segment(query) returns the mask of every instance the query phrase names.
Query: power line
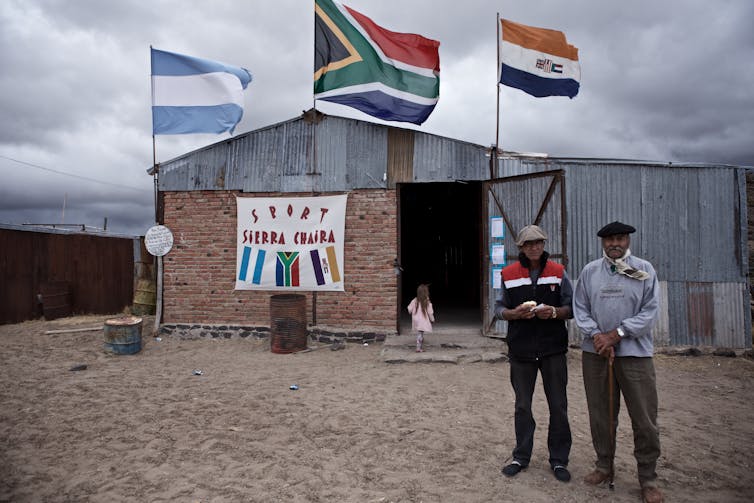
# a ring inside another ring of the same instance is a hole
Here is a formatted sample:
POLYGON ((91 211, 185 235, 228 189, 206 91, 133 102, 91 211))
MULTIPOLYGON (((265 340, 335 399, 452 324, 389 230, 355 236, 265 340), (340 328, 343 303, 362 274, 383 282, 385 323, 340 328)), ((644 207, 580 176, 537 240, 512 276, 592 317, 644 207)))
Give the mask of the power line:
POLYGON ((86 177, 70 173, 60 171, 34 164, 2 155, 0 155, 0 158, 42 170, 51 172, 62 175, 84 180, 91 182, 137 191, 143 193, 145 189, 140 189, 135 187, 113 183, 86 177))

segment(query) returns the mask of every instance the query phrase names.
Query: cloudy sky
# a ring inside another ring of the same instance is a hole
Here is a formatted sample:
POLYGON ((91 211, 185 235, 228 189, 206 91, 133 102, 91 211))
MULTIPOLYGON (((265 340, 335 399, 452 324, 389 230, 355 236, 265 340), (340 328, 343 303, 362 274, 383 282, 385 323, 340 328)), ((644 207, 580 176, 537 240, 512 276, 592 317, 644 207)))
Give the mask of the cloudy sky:
MULTIPOLYGON (((152 178, 145 173, 152 163, 149 46, 245 67, 255 76, 245 94, 245 115, 235 134, 291 119, 312 106, 313 40, 313 0, 1 0, 0 15, 0 223, 61 223, 103 227, 106 217, 109 232, 142 235, 154 221, 152 178)), ((750 0, 634 0, 628 3, 599 0, 463 0, 351 0, 343 2, 389 30, 417 33, 440 41, 441 75, 440 102, 423 126, 398 125, 488 146, 496 140, 496 13, 517 22, 564 31, 570 43, 579 48, 582 77, 580 94, 572 100, 562 97, 536 99, 515 89, 500 87, 500 146, 507 150, 573 157, 596 157, 754 165, 754 3, 750 0)), ((225 135, 158 136, 155 143, 158 162, 229 137, 225 135)), ((316 108, 328 114, 380 122, 341 105, 319 102, 316 108)))

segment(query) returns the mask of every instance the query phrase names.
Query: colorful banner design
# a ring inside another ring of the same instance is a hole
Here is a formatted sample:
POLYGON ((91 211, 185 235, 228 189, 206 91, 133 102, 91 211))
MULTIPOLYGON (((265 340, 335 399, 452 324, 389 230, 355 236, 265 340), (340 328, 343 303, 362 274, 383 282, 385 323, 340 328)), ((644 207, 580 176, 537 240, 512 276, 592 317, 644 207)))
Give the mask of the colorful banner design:
POLYGON ((347 195, 317 197, 237 197, 237 258, 235 290, 344 291, 343 265, 344 261, 344 236, 347 195))

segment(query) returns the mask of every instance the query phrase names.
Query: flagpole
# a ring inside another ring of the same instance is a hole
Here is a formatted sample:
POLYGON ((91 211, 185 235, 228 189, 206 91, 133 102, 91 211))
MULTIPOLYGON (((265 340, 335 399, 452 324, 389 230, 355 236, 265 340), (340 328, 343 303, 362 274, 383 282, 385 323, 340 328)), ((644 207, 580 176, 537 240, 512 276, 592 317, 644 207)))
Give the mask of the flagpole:
POLYGON ((494 160, 491 160, 490 165, 490 177, 491 179, 495 178, 495 168, 497 164, 497 158, 499 142, 499 134, 500 122, 499 118, 500 110, 500 84, 499 86, 501 68, 500 55, 500 18, 499 11, 496 15, 496 46, 497 50, 496 81, 495 85, 496 89, 496 131, 494 147, 491 156, 494 160))
MULTIPOLYGON (((310 173, 316 173, 317 149, 317 128, 318 122, 317 118, 316 101, 313 86, 312 89, 312 108, 313 116, 312 139, 312 152, 310 168, 310 173)), ((317 326, 317 290, 312 290, 311 307, 311 320, 312 326, 317 326)), ((313 45, 313 61, 316 61, 316 32, 317 28, 316 11, 316 0, 314 0, 314 14, 313 25, 315 42, 313 45)), ((314 178, 312 177, 312 183, 314 182, 314 178)))
MULTIPOLYGON (((159 223, 158 212, 158 166, 156 162, 156 140, 154 132, 154 115, 153 111, 154 101, 154 80, 150 71, 150 86, 151 92, 152 114, 152 120, 153 128, 152 139, 153 161, 153 174, 154 196, 155 225, 159 223)), ((152 52, 153 48, 150 43, 150 67, 153 72, 152 52)))
MULTIPOLYGON (((316 170, 316 148, 317 144, 316 139, 317 121, 316 98, 314 95, 314 90, 312 87, 312 118, 313 122, 312 135, 312 153, 309 172, 314 174, 316 170)), ((313 45, 313 62, 316 62, 316 34, 317 30, 316 9, 317 9, 316 0, 314 0, 314 10, 313 27, 315 43, 313 45)))
POLYGON ((497 47, 497 68, 495 71, 495 93, 496 97, 495 114, 495 142, 490 153, 490 179, 495 178, 495 173, 497 165, 497 157, 498 147, 500 140, 500 74, 501 70, 500 63, 500 13, 498 12, 495 18, 497 26, 497 39, 495 42, 495 47, 497 47))
POLYGON ((153 133, 152 137, 153 159, 153 176, 154 198, 155 223, 159 223, 158 220, 158 167, 156 161, 156 145, 155 136, 153 133))
MULTIPOLYGON (((156 257, 157 266, 156 275, 156 307, 154 323, 153 336, 158 337, 162 313, 163 264, 162 255, 156 257)), ((159 171, 156 159, 156 136, 154 133, 154 114, 152 114, 153 131, 152 136, 153 164, 154 213, 155 225, 159 224, 159 215, 158 204, 159 199, 158 195, 159 189, 159 171)), ((150 70, 150 78, 151 100, 152 106, 154 106, 154 80, 150 70)), ((153 72, 152 63, 152 55, 153 49, 150 43, 150 68, 153 72)))

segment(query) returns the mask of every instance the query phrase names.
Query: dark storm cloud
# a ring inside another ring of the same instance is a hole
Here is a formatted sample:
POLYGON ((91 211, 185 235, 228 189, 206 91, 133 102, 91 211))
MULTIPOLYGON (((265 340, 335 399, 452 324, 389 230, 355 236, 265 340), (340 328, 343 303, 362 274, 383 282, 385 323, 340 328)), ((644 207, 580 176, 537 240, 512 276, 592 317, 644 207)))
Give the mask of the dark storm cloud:
MULTIPOLYGON (((6 182, 0 190, 0 222, 48 224, 77 224, 91 227, 102 228, 104 219, 108 218, 108 229, 121 233, 138 235, 143 234, 154 219, 153 200, 154 196, 150 184, 144 184, 141 188, 116 181, 103 183, 90 178, 74 178, 22 165, 22 170, 13 176, 5 176, 6 182)), ((0 159, 0 162, 8 163, 6 159, 0 159)))
MULTIPOLYGON (((0 6, 0 155, 84 177, 78 180, 0 159, 0 222, 15 222, 59 217, 63 199, 67 197, 67 215, 98 227, 107 215, 111 230, 141 234, 153 219, 151 178, 144 172, 152 163, 149 67, 149 46, 221 61, 248 68, 255 77, 245 94, 246 109, 238 134, 292 118, 312 107, 313 1, 187 1, 4 0, 0 6), (87 178, 135 187, 137 192, 91 181, 87 178)), ((398 125, 485 145, 495 143, 497 85, 496 14, 521 23, 561 30, 580 51, 582 86, 578 97, 535 99, 515 89, 500 88, 500 146, 506 150, 547 153, 558 156, 623 158, 754 165, 754 69, 749 63, 754 52, 754 3, 747 0, 685 0, 617 2, 590 0, 525 2, 521 1, 352 0, 344 2, 389 30, 418 33, 441 42, 441 96, 437 107, 424 126, 398 125)), ((156 143, 158 162, 228 137, 224 135, 158 136, 156 143)), ((327 103, 317 103, 322 112, 378 122, 354 110, 327 103)))
POLYGON ((589 121, 601 126, 584 126, 583 131, 603 129, 626 140, 625 149, 628 156, 642 157, 643 152, 655 152, 667 160, 752 164, 752 146, 744 137, 754 129, 754 114, 749 113, 754 105, 754 70, 732 62, 750 59, 754 49, 750 20, 754 18, 754 4, 747 2, 721 2, 713 4, 687 1, 646 5, 632 3, 624 14, 611 21, 605 6, 594 13, 596 23, 594 30, 579 32, 588 39, 581 47, 584 97, 590 100, 589 121))

